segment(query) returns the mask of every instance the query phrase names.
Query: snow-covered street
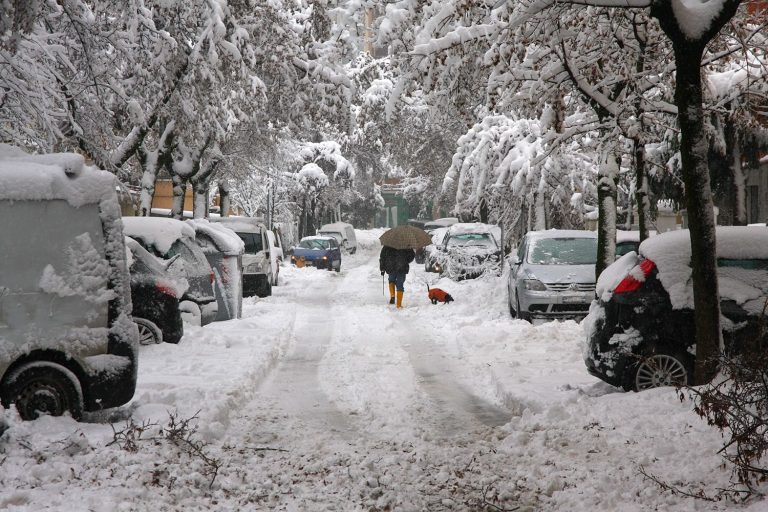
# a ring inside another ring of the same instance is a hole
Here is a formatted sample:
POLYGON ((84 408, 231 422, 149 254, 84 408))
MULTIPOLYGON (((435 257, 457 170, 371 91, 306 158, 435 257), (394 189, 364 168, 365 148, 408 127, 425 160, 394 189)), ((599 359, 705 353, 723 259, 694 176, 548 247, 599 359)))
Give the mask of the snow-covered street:
MULTIPOLYGON (((436 279, 416 264, 408 277, 403 311, 387 304, 378 270, 378 231, 362 232, 360 252, 344 258, 341 273, 284 266, 273 297, 247 299, 244 318, 200 327, 187 326, 181 344, 141 346, 138 388, 133 402, 118 410, 88 416, 85 422, 49 417, 22 423, 12 410, 2 413, 10 427, 0 439, 0 510, 432 510, 733 510, 734 505, 676 496, 642 476, 641 471, 688 492, 728 486, 729 475, 717 453, 721 435, 693 414, 690 401, 680 401, 672 388, 625 394, 588 375, 581 357, 582 326, 572 321, 533 325, 508 318, 504 278, 438 283, 457 299, 452 305, 431 305, 427 299, 425 281, 436 279), (198 414, 191 444, 157 433, 174 416, 178 422, 198 414)), ((767 510, 763 501, 743 510, 767 510)))

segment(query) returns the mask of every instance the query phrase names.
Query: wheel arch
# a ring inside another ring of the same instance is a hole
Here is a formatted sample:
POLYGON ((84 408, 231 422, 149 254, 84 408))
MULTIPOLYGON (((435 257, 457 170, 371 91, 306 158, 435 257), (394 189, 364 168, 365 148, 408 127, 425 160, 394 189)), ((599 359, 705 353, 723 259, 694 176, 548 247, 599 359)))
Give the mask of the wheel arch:
MULTIPOLYGON (((8 378, 19 368, 29 363, 42 362, 48 362, 57 364, 65 368, 74 374, 78 379, 83 395, 84 404, 89 402, 89 390, 87 374, 80 364, 73 358, 68 356, 62 352, 48 349, 40 349, 32 351, 17 358, 5 371, 0 379, 0 387, 6 388, 8 384, 8 378)), ((0 392, 0 397, 4 394, 0 392)))

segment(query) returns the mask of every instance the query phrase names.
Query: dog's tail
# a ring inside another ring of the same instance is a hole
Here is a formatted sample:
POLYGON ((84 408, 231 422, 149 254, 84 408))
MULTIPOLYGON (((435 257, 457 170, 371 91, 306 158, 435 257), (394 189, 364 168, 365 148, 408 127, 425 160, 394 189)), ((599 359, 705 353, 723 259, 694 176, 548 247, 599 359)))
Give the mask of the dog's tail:
POLYGON ((430 290, 430 287, 428 283, 426 281, 425 284, 429 293, 430 290))

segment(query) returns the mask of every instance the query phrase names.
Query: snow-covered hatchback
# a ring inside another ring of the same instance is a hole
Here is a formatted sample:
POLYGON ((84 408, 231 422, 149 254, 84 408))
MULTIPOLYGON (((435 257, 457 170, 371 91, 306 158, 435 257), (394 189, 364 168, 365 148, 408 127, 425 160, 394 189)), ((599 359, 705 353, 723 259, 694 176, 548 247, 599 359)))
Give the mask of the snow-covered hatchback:
MULTIPOLYGON (((585 322, 587 336, 583 355, 589 372, 610 384, 637 391, 660 386, 689 383, 695 360, 695 337, 690 240, 688 230, 663 233, 640 244, 639 253, 631 252, 623 256, 602 273, 597 284, 597 300, 593 302, 585 322)), ((768 294, 768 229, 764 227, 719 227, 716 232, 718 273, 723 335, 726 350, 740 352, 758 341, 759 326, 768 294)))
POLYGON ((74 154, 29 155, 17 148, 0 143, 0 315, 0 396, 5 407, 14 402, 22 419, 32 419, 41 414, 60 415, 68 410, 75 419, 82 413, 122 405, 133 397, 136 381, 138 332, 131 318, 131 300, 125 250, 114 175, 85 167, 82 156, 74 154))

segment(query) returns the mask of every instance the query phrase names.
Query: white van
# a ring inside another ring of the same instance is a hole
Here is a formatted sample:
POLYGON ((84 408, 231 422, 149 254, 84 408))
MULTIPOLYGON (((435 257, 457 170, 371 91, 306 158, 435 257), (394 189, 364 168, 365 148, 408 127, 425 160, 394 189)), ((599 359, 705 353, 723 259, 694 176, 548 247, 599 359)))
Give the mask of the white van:
POLYGON ((220 222, 233 231, 241 238, 245 245, 245 251, 243 255, 243 297, 256 295, 260 297, 270 296, 277 272, 276 265, 276 254, 271 249, 272 245, 268 236, 268 229, 257 218, 243 217, 212 217, 207 220, 214 222, 220 222))
POLYGON ((331 236, 336 238, 341 247, 345 249, 350 254, 354 254, 357 249, 357 245, 354 227, 350 224, 342 222, 338 222, 324 225, 319 229, 317 234, 321 236, 331 236))
POLYGON ((0 306, 0 398, 5 408, 14 403, 22 419, 33 419, 42 414, 60 415, 68 411, 76 419, 83 413, 122 405, 132 398, 136 385, 138 332, 131 318, 130 280, 126 265, 126 256, 114 175, 85 166, 82 156, 74 154, 29 155, 17 148, 0 143, 0 306))

